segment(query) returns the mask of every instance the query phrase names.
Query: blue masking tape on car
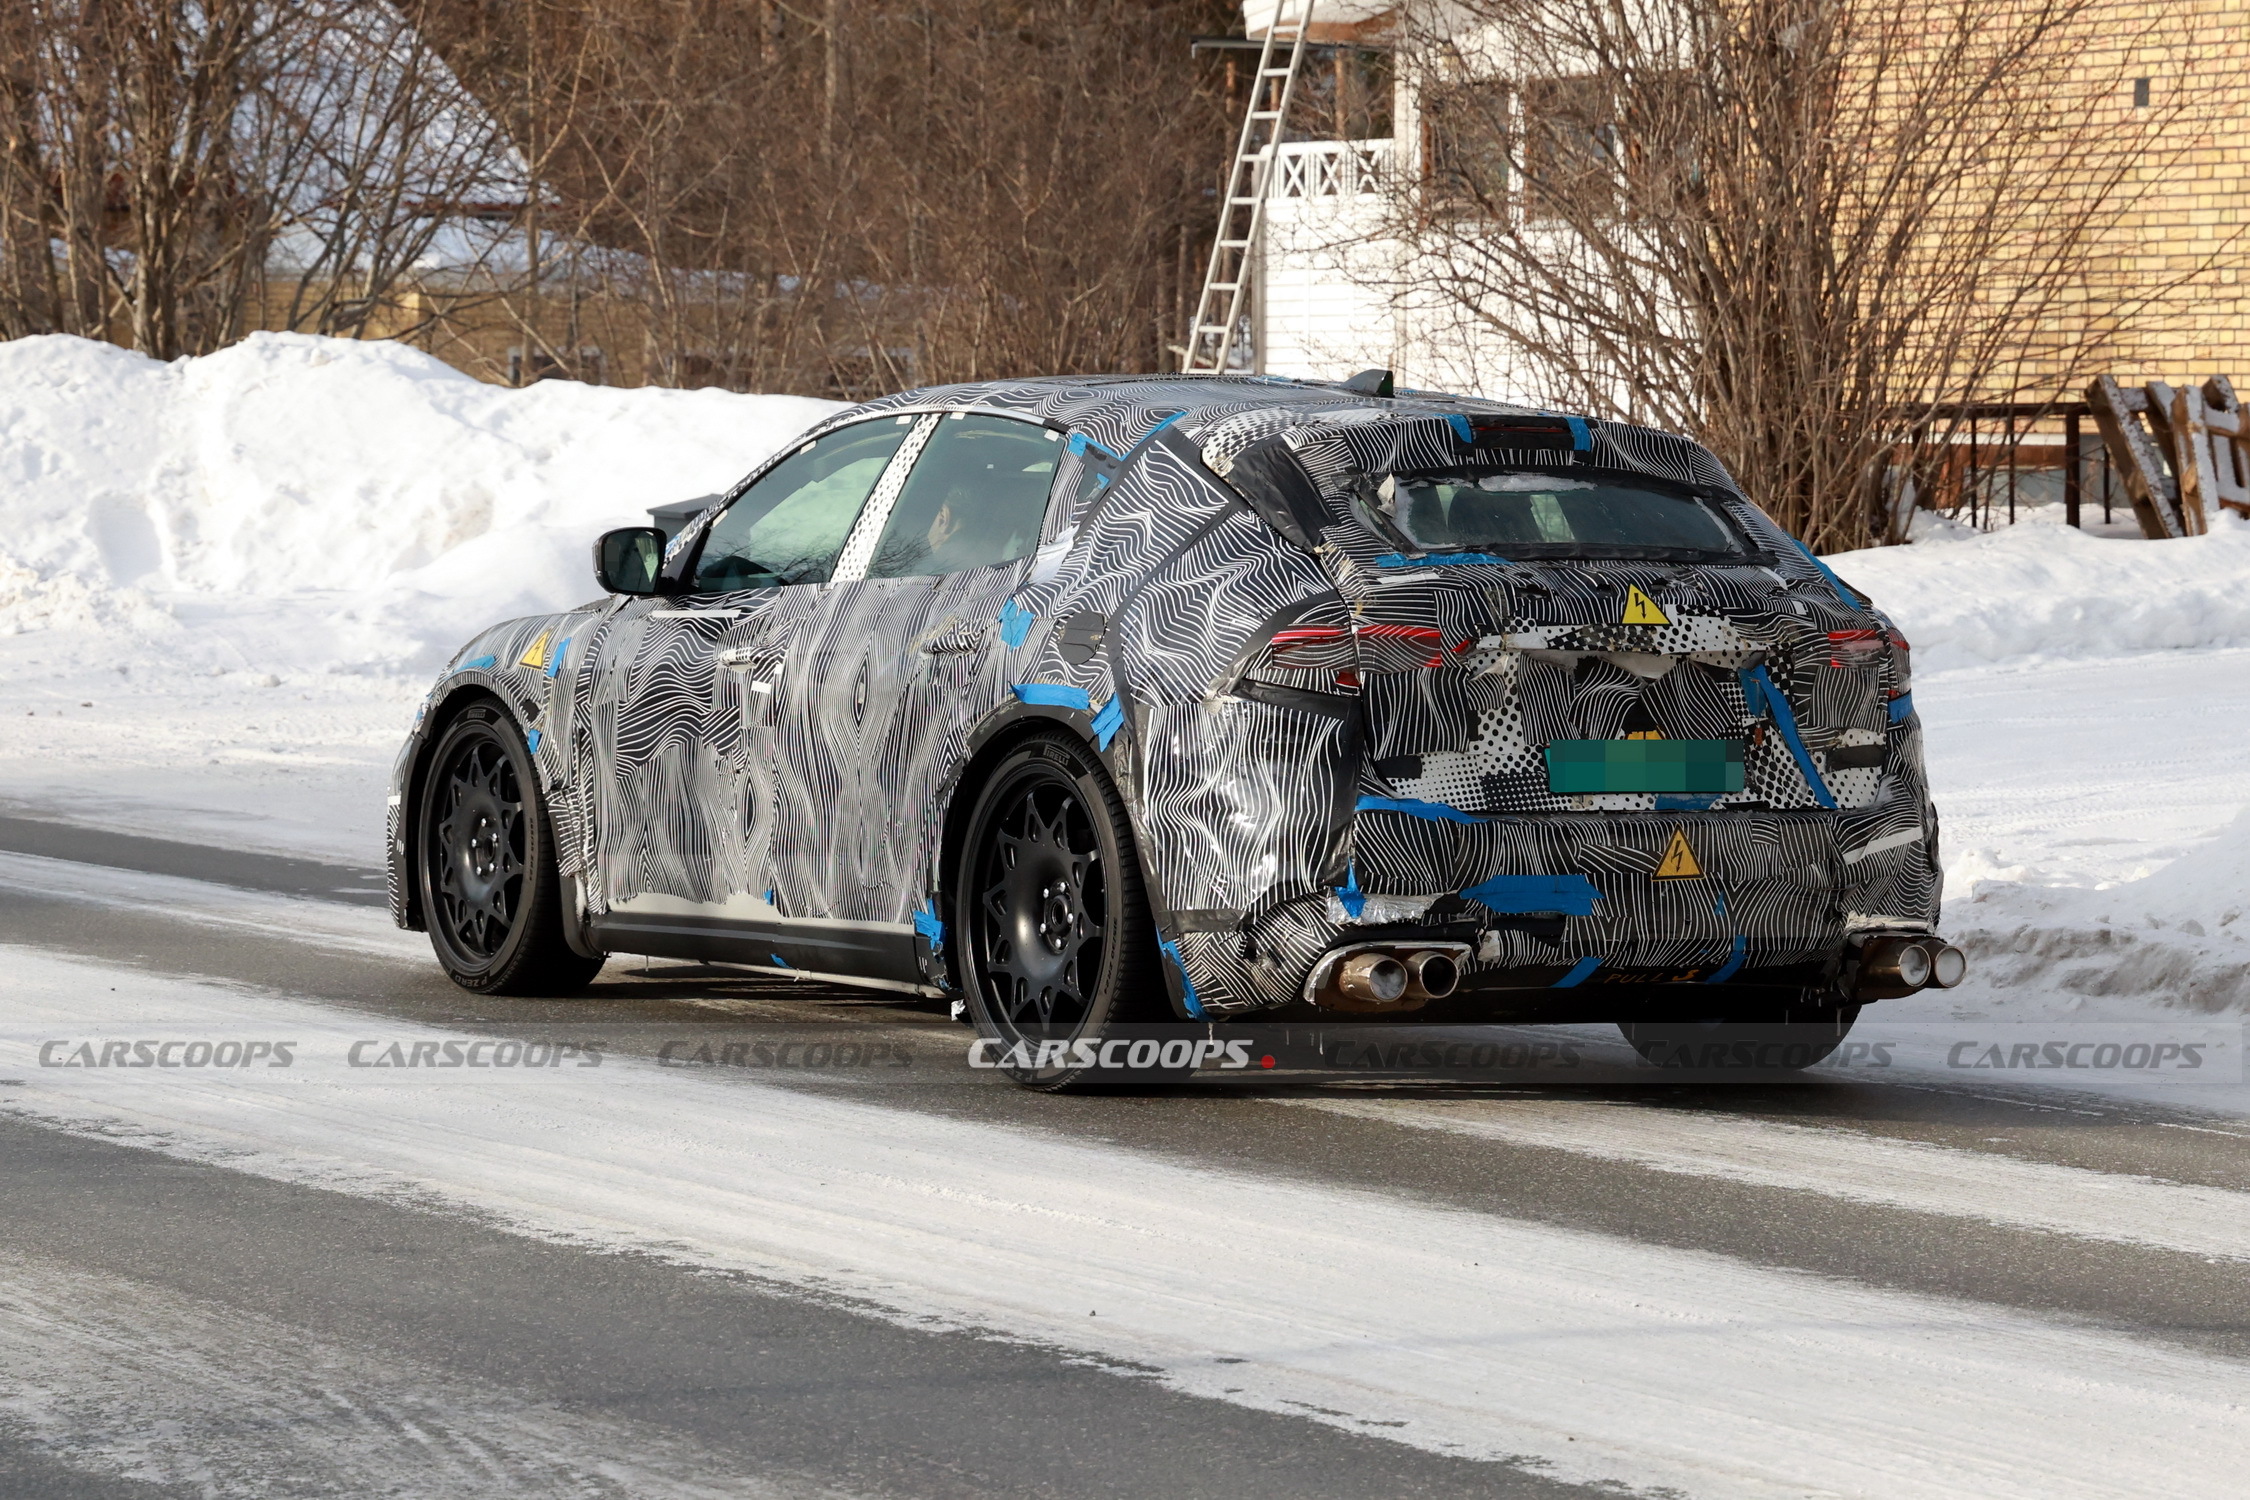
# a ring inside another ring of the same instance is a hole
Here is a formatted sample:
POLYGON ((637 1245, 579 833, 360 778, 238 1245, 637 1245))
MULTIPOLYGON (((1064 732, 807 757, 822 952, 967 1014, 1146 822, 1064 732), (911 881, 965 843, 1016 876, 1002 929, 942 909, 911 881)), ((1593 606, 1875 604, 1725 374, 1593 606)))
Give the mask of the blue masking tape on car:
POLYGON ((1194 984, 1175 940, 1160 940, 1160 950, 1179 973, 1182 986, 1183 1004, 1190 1017, 1203 1020, 1206 1014, 1196 995, 1194 984))
POLYGON ((1739 972, 1746 962, 1747 942, 1745 935, 1738 934, 1734 938, 1729 957, 1722 967, 1702 982, 1709 984, 1721 983, 1731 979, 1739 972))
POLYGON ((1003 605, 998 617, 1001 639, 1011 649, 1021 648, 1036 617, 1033 612, 1012 598, 1003 605))
POLYGON ((934 903, 927 909, 917 909, 913 915, 913 925, 916 933, 927 940, 931 951, 935 953, 942 949, 945 935, 945 924, 935 913, 934 903))
POLYGON ((538 750, 542 739, 542 731, 535 728, 528 731, 526 736, 527 748, 534 753, 538 750))
POLYGON ((1431 567, 1455 565, 1509 565, 1509 560, 1501 556, 1480 552, 1459 552, 1411 557, 1398 553, 1385 554, 1376 558, 1376 566, 1385 569, 1431 567))
POLYGON ((1582 916, 1591 914, 1601 894, 1585 876, 1576 874, 1499 875, 1459 892, 1464 898, 1478 902, 1497 914, 1512 915, 1551 913, 1582 916))
POLYGON ((1114 461, 1123 462, 1123 457, 1097 441, 1080 432, 1074 432, 1069 435, 1066 446, 1069 452, 1074 456, 1083 456, 1089 448, 1101 453, 1114 461))
POLYGON ((494 666, 496 660, 494 656, 487 654, 463 662, 453 669, 455 673, 471 670, 489 669, 494 666))
MULTIPOLYGON (((1773 683, 1763 665, 1742 670, 1740 675, 1745 684, 1754 682, 1759 690, 1760 700, 1799 768, 1809 792, 1821 807, 1834 811, 1837 805, 1802 741, 1791 709, 1786 698, 1773 683)), ((1744 698, 1751 696, 1746 685, 1744 698)))
POLYGON ((1175 412, 1155 423, 1135 444, 1131 451, 1122 461, 1128 462, 1148 447, 1161 432, 1181 419, 1185 412, 1175 412))
POLYGON ((1475 434, 1466 416, 1458 414, 1447 415, 1446 420, 1460 442, 1466 445, 1474 445, 1475 434))
POLYGON ((1119 696, 1113 695, 1095 716, 1091 725, 1099 750, 1106 751, 1123 723, 1124 717, 1119 696))
POLYGON ((1899 723, 1913 713, 1911 692, 1891 700, 1888 706, 1888 721, 1894 724, 1899 723))
POLYGON ((1393 799, 1362 796, 1357 801, 1355 811, 1388 811, 1433 821, 1442 821, 1474 825, 1488 821, 1445 804, 1411 799, 1393 799))
POLYGON ((1838 576, 1801 541, 1791 537, 1792 544, 1823 576, 1831 586, 1839 600, 1852 606, 1856 601, 1838 576))
POLYGON ((1579 986, 1600 967, 1601 959, 1597 957, 1587 957, 1578 961, 1568 973, 1554 983, 1553 988, 1567 988, 1579 986))
POLYGON ((1019 701, 1027 705, 1055 706, 1089 712, 1091 706, 1088 694, 1082 689, 1064 684, 1034 683, 1014 684, 1013 690, 1019 701))
POLYGON ((556 648, 545 672, 545 676, 551 680, 557 676, 563 665, 573 638, 565 637, 556 648))
POLYGON ((1356 880, 1356 867, 1348 866, 1346 883, 1336 890, 1340 905, 1349 916, 1356 920, 1364 910, 1366 897, 1356 880))

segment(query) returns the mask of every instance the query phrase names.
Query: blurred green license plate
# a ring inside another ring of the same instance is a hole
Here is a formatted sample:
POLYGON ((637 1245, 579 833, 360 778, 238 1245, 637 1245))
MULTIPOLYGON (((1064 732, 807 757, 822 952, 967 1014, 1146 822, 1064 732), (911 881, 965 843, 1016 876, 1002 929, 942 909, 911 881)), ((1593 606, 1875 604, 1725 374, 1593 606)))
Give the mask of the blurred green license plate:
POLYGON ((1551 742, 1545 750, 1550 792, 1559 795, 1615 794, 1619 793, 1718 794, 1737 792, 1744 788, 1743 741, 1732 739, 1624 739, 1620 740, 1566 740, 1551 742))

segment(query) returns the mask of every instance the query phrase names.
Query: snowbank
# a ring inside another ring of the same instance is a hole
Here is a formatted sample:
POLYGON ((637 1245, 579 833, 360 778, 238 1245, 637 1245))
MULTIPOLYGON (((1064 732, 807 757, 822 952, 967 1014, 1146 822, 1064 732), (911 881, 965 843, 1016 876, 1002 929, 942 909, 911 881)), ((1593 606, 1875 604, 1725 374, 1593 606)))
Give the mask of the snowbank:
POLYGON ((517 390, 486 385, 402 344, 261 333, 219 354, 165 364, 103 344, 59 336, 0 343, 0 632, 63 625, 163 634, 161 613, 234 598, 269 619, 235 648, 282 669, 422 673, 482 624, 510 615, 566 606, 591 594, 586 547, 601 528, 643 520, 646 506, 719 490, 835 405, 802 398, 593 387, 556 381, 517 390))
POLYGON ((277 848, 362 866, 379 859, 384 773, 432 672, 473 631, 512 615, 566 607, 595 595, 588 544, 602 528, 645 521, 647 506, 718 491, 831 409, 832 402, 723 393, 604 389, 556 381, 517 391, 481 383, 400 344, 261 334, 216 355, 164 364, 106 345, 61 336, 0 343, 0 798, 47 816, 234 846, 277 848))
POLYGON ((2032 523, 1956 539, 1942 532, 1914 545, 1837 554, 1824 559, 1847 581, 1872 595, 1912 641, 1918 671, 1985 663, 2250 644, 2250 524, 2223 512, 2207 536, 2153 543, 2092 536, 2064 526, 2032 523))

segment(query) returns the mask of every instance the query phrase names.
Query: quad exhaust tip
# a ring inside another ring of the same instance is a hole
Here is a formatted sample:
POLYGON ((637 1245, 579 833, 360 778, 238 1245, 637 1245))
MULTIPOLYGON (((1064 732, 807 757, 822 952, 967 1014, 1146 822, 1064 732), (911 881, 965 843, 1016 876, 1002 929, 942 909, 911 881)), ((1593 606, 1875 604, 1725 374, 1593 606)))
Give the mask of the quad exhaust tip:
POLYGON ((1344 961, 1337 973, 1336 986, 1346 997, 1366 1003, 1385 1005, 1397 1002, 1405 997, 1409 981, 1408 969, 1399 960, 1384 953, 1369 951, 1353 954, 1344 961))
POLYGON ((1403 961, 1409 977, 1408 994, 1427 999, 1441 999, 1451 995, 1458 987, 1461 975, 1459 962, 1445 950, 1427 949, 1412 952, 1403 961))
POLYGON ((1861 954, 1856 990, 1861 998, 1871 999, 1900 997, 1931 987, 1950 989, 1962 983, 1967 971, 1966 954, 1959 948, 1934 937, 1888 937, 1871 940, 1861 954))
POLYGON ((1316 965, 1306 984, 1305 998, 1325 1008, 1357 1012, 1413 1009, 1430 1001, 1448 997, 1458 991, 1469 952, 1467 944, 1402 942, 1361 945, 1331 952, 1316 965))

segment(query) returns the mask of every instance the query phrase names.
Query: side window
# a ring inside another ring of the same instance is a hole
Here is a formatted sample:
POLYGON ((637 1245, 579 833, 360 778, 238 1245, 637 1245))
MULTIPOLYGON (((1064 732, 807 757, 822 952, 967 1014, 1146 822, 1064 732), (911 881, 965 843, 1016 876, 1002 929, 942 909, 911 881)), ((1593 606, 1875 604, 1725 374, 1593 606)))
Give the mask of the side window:
POLYGON ((743 493, 711 526, 695 568, 695 589, 716 592, 826 581, 856 518, 891 459, 913 427, 912 419, 861 423, 826 434, 784 460, 743 493))
POLYGON ((1062 447, 1059 434, 1029 423, 975 414, 955 414, 940 422, 924 447, 893 506, 866 575, 875 578, 944 574, 1007 563, 1028 556, 1037 548, 1048 499, 1062 447))

